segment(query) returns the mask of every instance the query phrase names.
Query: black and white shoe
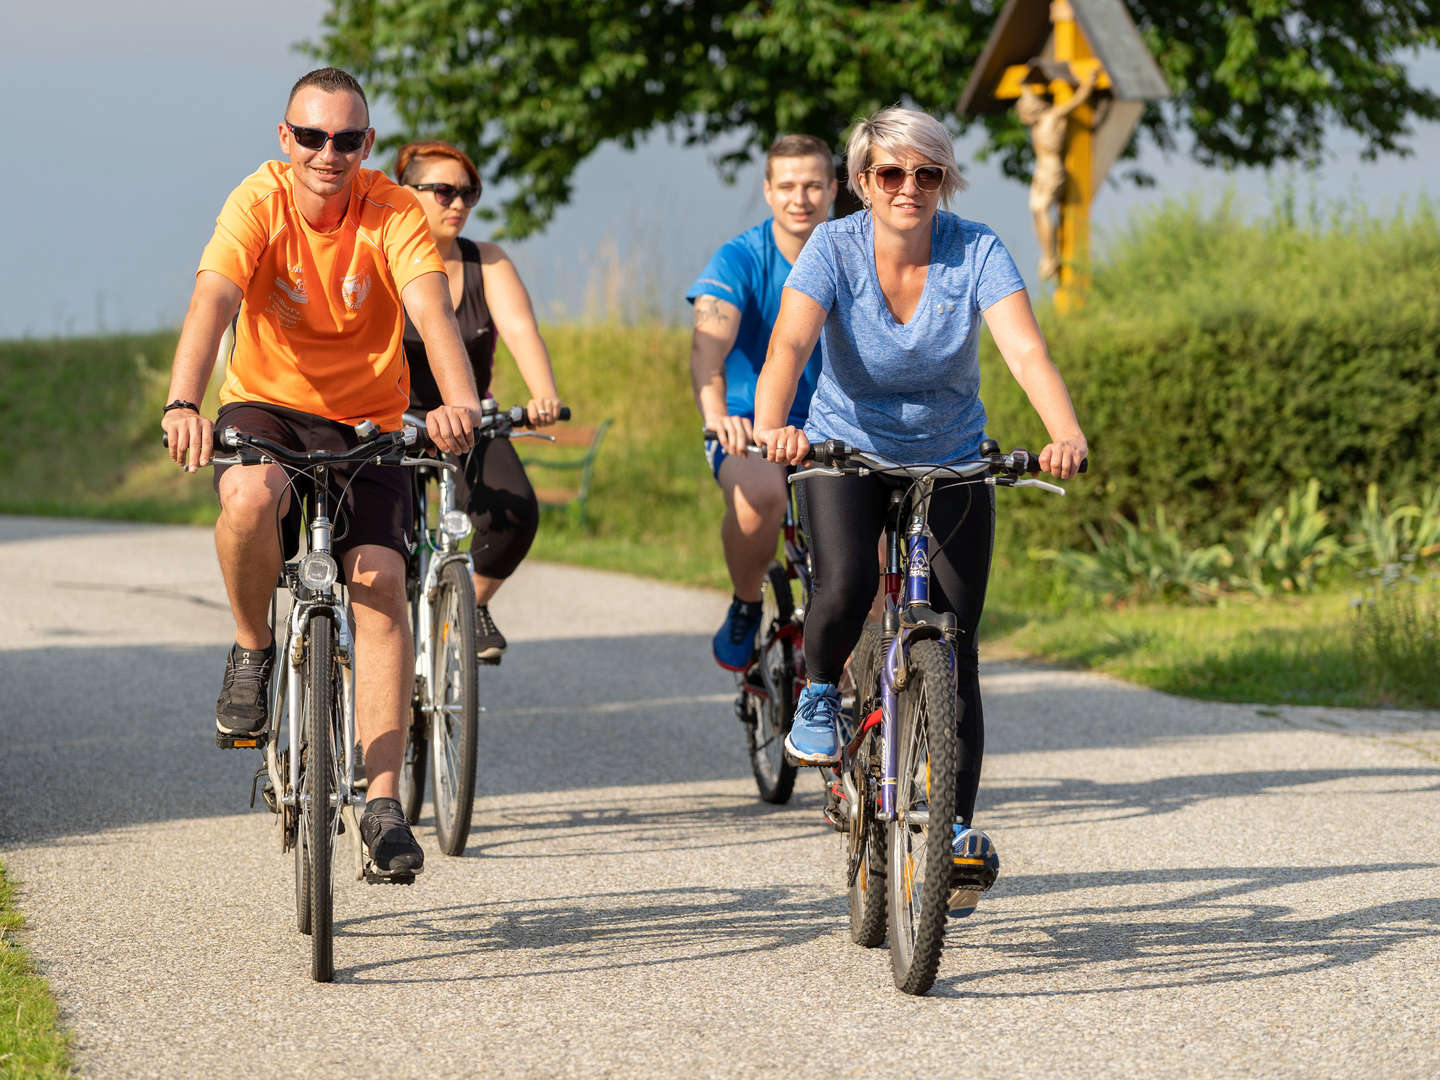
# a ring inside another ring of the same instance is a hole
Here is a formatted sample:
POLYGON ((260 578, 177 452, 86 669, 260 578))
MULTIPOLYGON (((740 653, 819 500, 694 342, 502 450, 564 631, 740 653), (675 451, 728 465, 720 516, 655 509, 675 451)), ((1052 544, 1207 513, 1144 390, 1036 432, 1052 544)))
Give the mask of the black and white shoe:
POLYGON ((500 663, 503 654, 507 648, 507 641, 496 625, 486 605, 479 605, 476 609, 476 657, 481 663, 496 665, 500 663))

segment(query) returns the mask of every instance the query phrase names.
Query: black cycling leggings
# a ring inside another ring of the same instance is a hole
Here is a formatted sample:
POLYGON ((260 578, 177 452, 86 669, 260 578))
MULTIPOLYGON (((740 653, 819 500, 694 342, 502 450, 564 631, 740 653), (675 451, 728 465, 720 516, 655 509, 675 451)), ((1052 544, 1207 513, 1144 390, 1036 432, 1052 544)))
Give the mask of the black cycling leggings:
MULTIPOLYGON (((913 483, 904 477, 811 477, 800 483, 800 505, 813 559, 812 596, 805 620, 804 647, 808 677, 817 682, 838 683, 846 660, 857 643, 879 585, 878 542, 891 509, 890 494, 913 483)), ((958 620, 957 669, 960 757, 956 786, 958 822, 971 823, 983 757, 984 728, 978 677, 977 631, 983 607, 994 544, 994 490, 983 484, 936 484, 930 507, 931 606, 939 612, 953 612, 958 620)))
POLYGON ((456 477, 456 503, 468 512, 474 527, 471 554, 476 572, 488 578, 505 579, 512 575, 530 549, 538 528, 539 512, 537 498, 509 438, 480 438, 465 460, 463 473, 456 477))

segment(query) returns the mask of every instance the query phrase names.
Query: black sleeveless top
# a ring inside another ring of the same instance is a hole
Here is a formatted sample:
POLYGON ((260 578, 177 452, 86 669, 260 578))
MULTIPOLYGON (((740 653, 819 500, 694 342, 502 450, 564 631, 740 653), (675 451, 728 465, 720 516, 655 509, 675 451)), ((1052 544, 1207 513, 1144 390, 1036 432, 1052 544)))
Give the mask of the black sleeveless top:
MULTIPOLYGON (((480 397, 486 396, 491 380, 496 343, 496 335, 484 293, 480 250, 474 242, 460 236, 457 240, 463 264, 462 295, 456 314, 462 340, 467 351, 480 397)), ((410 373, 410 400, 412 408, 428 411, 442 404, 442 397, 430 368, 421 337, 407 313, 405 317, 403 346, 410 373)))

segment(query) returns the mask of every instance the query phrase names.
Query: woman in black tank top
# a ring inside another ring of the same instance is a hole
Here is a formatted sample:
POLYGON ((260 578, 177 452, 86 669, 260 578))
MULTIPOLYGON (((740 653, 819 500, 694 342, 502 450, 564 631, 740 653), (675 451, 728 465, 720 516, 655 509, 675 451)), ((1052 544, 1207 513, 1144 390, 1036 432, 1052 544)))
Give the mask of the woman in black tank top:
MULTIPOLYGON (((448 273, 457 320, 481 396, 488 396, 498 332, 511 352, 532 396, 526 407, 532 424, 542 427, 554 422, 561 407, 549 356, 538 329, 530 299, 512 263, 498 244, 473 242, 459 236, 482 189, 478 172, 466 154, 446 142, 419 142, 403 146, 396 159, 396 180, 415 190, 448 273)), ((467 457, 456 495, 475 525, 471 550, 477 606, 477 657, 496 664, 507 645, 488 610, 490 599, 528 553, 538 526, 538 502, 509 439, 480 439, 467 457)), ((406 316, 403 345, 410 371, 412 408, 425 412, 442 401, 418 333, 406 316)))

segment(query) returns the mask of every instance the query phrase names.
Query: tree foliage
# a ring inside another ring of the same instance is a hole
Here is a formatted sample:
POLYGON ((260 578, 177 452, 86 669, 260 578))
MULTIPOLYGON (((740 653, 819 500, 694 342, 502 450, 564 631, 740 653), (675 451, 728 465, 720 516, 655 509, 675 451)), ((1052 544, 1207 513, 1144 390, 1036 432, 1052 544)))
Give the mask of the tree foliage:
MULTIPOLYGON (((406 134, 446 138, 471 151, 487 180, 509 182, 502 234, 516 238, 537 231, 570 196, 577 166, 606 141, 629 147, 651 132, 668 131, 689 143, 727 142, 717 165, 728 180, 781 132, 805 131, 840 143, 853 120, 899 100, 933 112, 958 133, 968 124, 953 109, 999 13, 1000 0, 910 0, 859 4, 817 0, 333 0, 311 54, 351 71, 396 106, 406 134)), ((1440 94, 1412 83, 1402 61, 1409 50, 1440 43, 1440 0, 1127 0, 1127 7, 1174 91, 1170 102, 1147 109, 1139 136, 1168 151, 1183 146, 1203 164, 1230 166, 1319 161, 1327 133, 1338 126, 1360 135, 1366 156, 1403 152, 1414 121, 1440 119, 1440 94)), ((1028 178, 1031 151, 1024 131, 1009 113, 987 118, 988 147, 1011 177, 1028 178)))

